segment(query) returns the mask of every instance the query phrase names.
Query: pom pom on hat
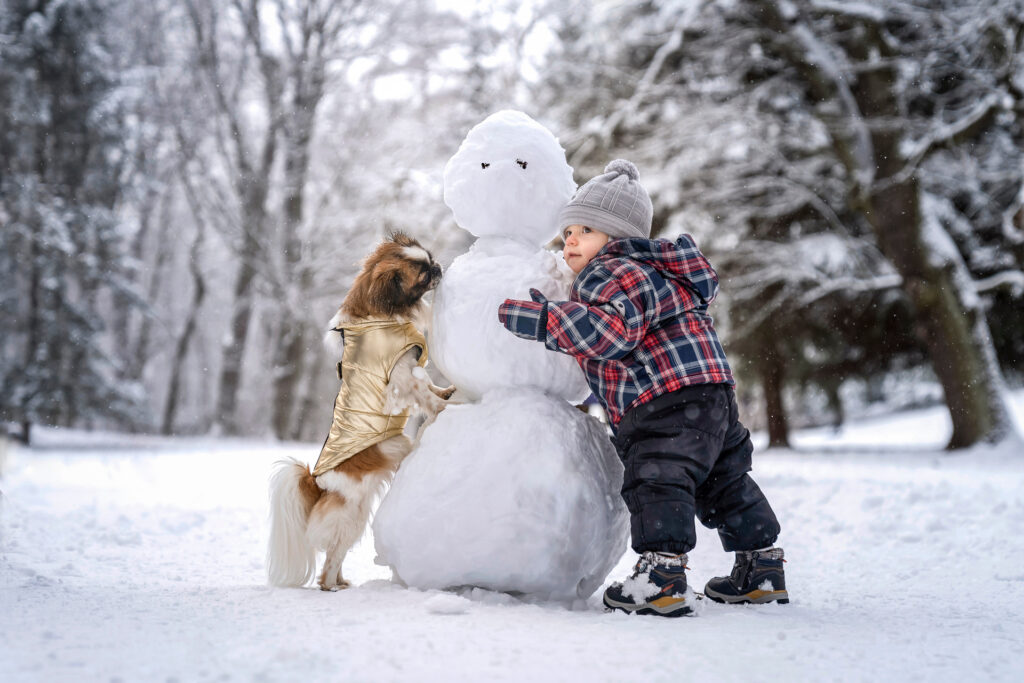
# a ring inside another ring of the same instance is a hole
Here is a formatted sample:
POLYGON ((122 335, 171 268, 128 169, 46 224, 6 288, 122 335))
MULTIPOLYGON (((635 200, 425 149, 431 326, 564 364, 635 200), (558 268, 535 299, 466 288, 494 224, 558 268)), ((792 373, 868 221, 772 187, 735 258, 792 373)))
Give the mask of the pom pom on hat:
POLYGON ((635 181, 639 179, 639 172, 634 163, 624 159, 615 159, 607 164, 604 170, 604 174, 611 173, 616 173, 625 175, 631 180, 635 181))

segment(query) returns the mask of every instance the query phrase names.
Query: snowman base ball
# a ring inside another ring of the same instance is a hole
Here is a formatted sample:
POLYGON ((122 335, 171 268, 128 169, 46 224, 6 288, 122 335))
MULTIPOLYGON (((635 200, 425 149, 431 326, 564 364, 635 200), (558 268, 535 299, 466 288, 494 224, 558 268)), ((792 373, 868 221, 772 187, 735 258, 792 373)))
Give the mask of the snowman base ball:
POLYGON ((470 586, 552 600, 587 599, 602 583, 628 547, 628 515, 620 495, 622 467, 601 423, 562 400, 525 389, 486 394, 480 403, 449 406, 424 435, 421 446, 404 461, 372 524, 378 564, 390 566, 406 585, 421 589, 443 589, 470 586))

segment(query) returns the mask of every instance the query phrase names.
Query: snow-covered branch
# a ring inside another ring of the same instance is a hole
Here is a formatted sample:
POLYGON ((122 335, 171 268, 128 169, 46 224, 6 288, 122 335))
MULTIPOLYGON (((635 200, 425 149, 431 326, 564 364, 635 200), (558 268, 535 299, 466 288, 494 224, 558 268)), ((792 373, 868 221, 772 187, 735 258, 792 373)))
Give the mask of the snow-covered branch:
POLYGON ((805 50, 804 63, 834 88, 844 109, 844 124, 848 126, 851 132, 850 157, 854 164, 853 173, 860 187, 868 187, 872 183, 875 173, 873 145, 870 132, 850 87, 842 66, 836 61, 827 47, 821 43, 806 24, 800 23, 793 26, 792 33, 805 50))
POLYGON ((836 0, 812 0, 811 5, 814 9, 821 10, 833 15, 844 15, 866 20, 876 23, 883 23, 889 18, 889 14, 883 8, 864 2, 847 2, 836 0))
POLYGON ((842 291, 863 293, 899 288, 903 281, 901 276, 895 273, 890 273, 866 279, 860 278, 839 278, 826 281, 815 287, 799 298, 797 304, 798 308, 806 307, 828 296, 842 291))
POLYGON ((704 4, 704 0, 692 0, 680 16, 668 39, 658 49, 639 80, 631 97, 605 119, 595 136, 591 136, 582 144, 573 157, 573 164, 578 163, 587 157, 593 150, 599 140, 602 145, 607 145, 622 122, 635 112, 649 94, 668 57, 677 52, 682 45, 684 31, 693 21, 704 4))
POLYGON ((1003 95, 997 93, 991 93, 973 106, 969 112, 957 120, 947 123, 940 123, 933 126, 930 134, 917 141, 908 141, 905 145, 904 155, 909 161, 909 166, 916 168, 917 164, 930 153, 944 146, 959 144, 975 136, 989 124, 991 120, 1002 108, 1003 95))
POLYGON ((836 149, 858 187, 869 188, 876 175, 874 146, 870 130, 851 87, 851 65, 842 63, 831 47, 816 35, 807 21, 802 21, 800 13, 792 3, 767 0, 758 3, 765 12, 769 27, 778 33, 774 46, 800 73, 820 102, 835 102, 840 110, 827 113, 822 108, 818 114, 823 120, 830 119, 836 149))
POLYGON ((975 280, 974 283, 976 289, 979 293, 993 290, 1002 287, 1009 287, 1016 296, 1020 296, 1024 291, 1024 273, 1020 270, 1007 270, 982 279, 975 280))

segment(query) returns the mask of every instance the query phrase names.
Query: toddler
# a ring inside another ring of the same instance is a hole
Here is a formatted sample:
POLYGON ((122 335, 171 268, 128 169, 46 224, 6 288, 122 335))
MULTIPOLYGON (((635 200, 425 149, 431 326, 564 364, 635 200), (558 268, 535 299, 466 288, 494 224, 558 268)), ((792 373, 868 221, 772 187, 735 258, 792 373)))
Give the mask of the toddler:
POLYGON ((566 262, 576 274, 569 301, 553 302, 531 289, 532 301, 506 300, 499 308, 499 321, 517 336, 542 342, 547 348, 576 357, 595 395, 606 408, 614 434, 613 442, 624 465, 623 497, 631 516, 632 547, 640 556, 629 579, 612 584, 602 597, 606 607, 634 613, 679 616, 693 611, 686 594, 686 555, 695 545, 694 515, 706 526, 718 530, 724 549, 737 554, 731 575, 710 579, 703 592, 714 601, 732 603, 788 602, 781 549, 773 546, 781 528, 766 498, 750 476, 752 448, 748 430, 739 422, 732 373, 706 308, 718 292, 718 276, 688 234, 673 241, 650 238, 653 209, 648 194, 639 183, 635 164, 616 159, 599 175, 582 186, 559 215, 566 262))

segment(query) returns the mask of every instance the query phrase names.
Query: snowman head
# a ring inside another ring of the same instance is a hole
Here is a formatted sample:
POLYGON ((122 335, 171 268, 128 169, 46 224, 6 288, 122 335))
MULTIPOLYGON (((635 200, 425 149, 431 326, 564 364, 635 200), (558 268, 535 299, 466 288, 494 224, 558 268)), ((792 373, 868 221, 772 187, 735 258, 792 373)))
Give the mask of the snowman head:
POLYGON ((471 129, 457 152, 447 163, 444 173, 444 201, 453 212, 458 225, 476 236, 503 236, 539 245, 551 239, 557 231, 557 215, 576 189, 571 167, 566 163, 564 150, 551 132, 522 112, 504 109, 491 115, 471 129))

